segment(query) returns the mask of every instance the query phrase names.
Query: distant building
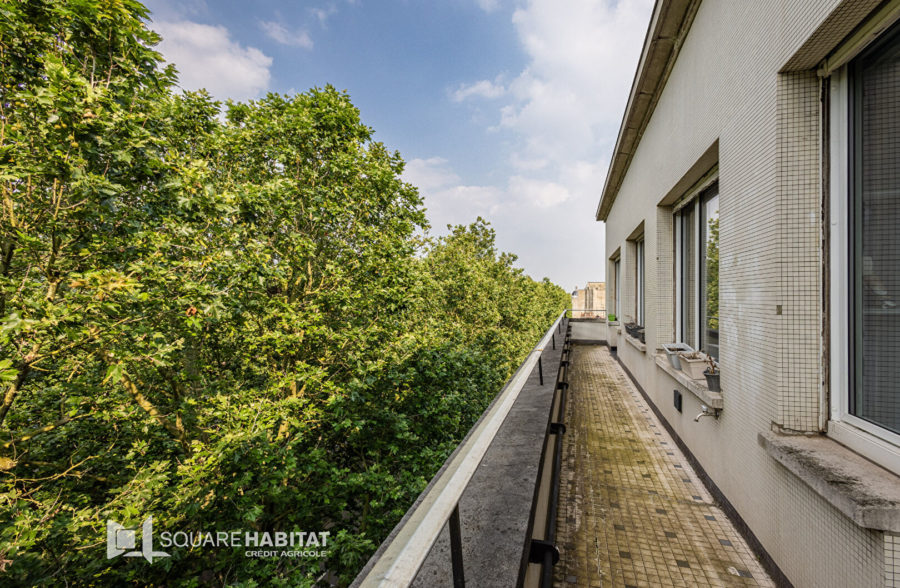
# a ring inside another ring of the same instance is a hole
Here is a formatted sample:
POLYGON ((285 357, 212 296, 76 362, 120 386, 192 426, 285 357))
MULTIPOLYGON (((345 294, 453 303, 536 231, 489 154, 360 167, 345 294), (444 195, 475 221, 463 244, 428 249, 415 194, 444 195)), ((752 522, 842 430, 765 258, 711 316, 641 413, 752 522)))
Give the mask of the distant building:
POLYGON ((606 287, 604 282, 588 282, 585 288, 573 290, 572 299, 573 318, 605 318, 606 300, 606 287))
POLYGON ((900 205, 900 2, 891 0, 657 0, 596 216, 606 223, 607 303, 624 325, 609 325, 608 342, 692 459, 702 467, 722 503, 742 518, 749 535, 778 575, 799 587, 900 586, 900 205), (675 368, 663 352, 663 344, 684 343, 718 360, 722 390, 675 368))

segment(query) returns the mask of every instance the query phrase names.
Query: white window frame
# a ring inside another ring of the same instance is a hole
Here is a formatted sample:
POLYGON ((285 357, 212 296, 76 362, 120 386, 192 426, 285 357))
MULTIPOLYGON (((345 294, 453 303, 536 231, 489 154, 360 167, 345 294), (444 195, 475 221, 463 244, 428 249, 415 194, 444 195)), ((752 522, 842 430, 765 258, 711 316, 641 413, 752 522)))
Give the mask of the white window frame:
POLYGON ((617 321, 621 321, 621 253, 613 259, 614 289, 614 312, 617 321))
POLYGON ((700 257, 699 242, 693 243, 692 258, 693 267, 697 268, 698 275, 693 284, 688 284, 694 291, 694 299, 698 306, 694 311, 693 331, 695 335, 693 340, 688 341, 684 335, 684 302, 683 297, 684 285, 683 281, 684 265, 682 225, 680 213, 688 209, 694 209, 691 215, 692 233, 699 240, 699 196, 705 189, 698 191, 673 213, 675 229, 675 314, 676 326, 675 331, 677 342, 683 342, 695 348, 699 348, 699 337, 701 322, 699 309, 701 290, 699 277, 700 257))
POLYGON ((646 263, 646 243, 643 235, 635 239, 635 251, 636 271, 635 276, 636 280, 635 301, 635 323, 641 327, 645 327, 646 317, 645 299, 646 281, 646 271, 645 267, 646 263))
POLYGON ((829 372, 830 396, 830 418, 828 422, 828 435, 853 450, 896 473, 900 473, 900 435, 849 413, 849 397, 851 390, 849 379, 851 320, 849 304, 851 283, 849 207, 850 202, 849 183, 849 152, 851 141, 849 134, 850 84, 848 66, 844 65, 832 73, 830 80, 830 112, 826 113, 829 118, 830 196, 830 368, 829 372))
POLYGON ((684 341, 683 316, 684 305, 683 298, 683 278, 684 268, 683 241, 681 216, 673 212, 674 238, 674 258, 675 262, 674 271, 675 307, 675 342, 689 343, 684 341))
MULTIPOLYGON (((675 275, 675 332, 676 342, 683 342, 696 349, 700 347, 702 320, 701 307, 705 285, 700 281, 702 255, 701 248, 706 246, 700 243, 701 232, 700 215, 702 208, 701 199, 705 197, 707 190, 719 181, 718 173, 713 173, 689 192, 673 210, 675 275), (692 289, 696 306, 693 313, 694 317, 692 328, 694 335, 691 341, 686 340, 684 326, 683 275, 684 263, 681 214, 687 209, 691 209, 691 230, 696 242, 692 243, 691 261, 696 272, 695 282, 687 285, 692 289)), ((721 190, 716 190, 721 200, 721 190)))

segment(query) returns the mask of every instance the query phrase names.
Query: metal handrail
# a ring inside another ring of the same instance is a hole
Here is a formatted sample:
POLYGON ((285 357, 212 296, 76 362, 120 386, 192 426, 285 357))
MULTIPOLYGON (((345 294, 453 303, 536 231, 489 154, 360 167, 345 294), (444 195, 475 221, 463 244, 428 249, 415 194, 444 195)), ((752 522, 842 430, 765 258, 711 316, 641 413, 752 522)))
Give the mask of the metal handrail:
POLYGON ((477 423, 446 467, 426 490, 418 504, 399 529, 393 539, 360 583, 360 587, 405 587, 411 584, 447 521, 458 516, 458 503, 469 482, 519 395, 545 348, 551 341, 555 344, 555 332, 568 311, 563 311, 534 348, 485 414, 477 423))
POLYGON ((606 319, 608 311, 605 309, 569 309, 568 312, 571 313, 571 318, 599 318, 606 319), (588 313, 592 314, 596 313, 600 316, 594 317, 584 317, 583 314, 588 313), (582 317, 576 317, 575 314, 578 313, 582 313, 582 317))

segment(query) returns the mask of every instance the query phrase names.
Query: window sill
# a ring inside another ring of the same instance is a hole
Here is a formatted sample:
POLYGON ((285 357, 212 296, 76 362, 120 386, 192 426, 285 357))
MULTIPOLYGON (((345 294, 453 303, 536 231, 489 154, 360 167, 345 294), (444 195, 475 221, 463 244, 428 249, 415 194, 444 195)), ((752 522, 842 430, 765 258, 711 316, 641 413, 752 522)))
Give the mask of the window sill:
POLYGON ((646 352, 646 344, 626 333, 624 335, 625 340, 633 346, 640 351, 644 353, 646 352))
POLYGON ((689 378, 684 372, 674 369, 665 354, 657 354, 655 359, 657 366, 673 378, 683 387, 693 394, 711 409, 723 410, 724 406, 723 395, 719 392, 710 392, 704 380, 696 380, 689 378))
POLYGON ((860 527, 894 533, 900 532, 900 478, 825 436, 784 435, 768 432, 758 434, 758 441, 767 453, 860 527))

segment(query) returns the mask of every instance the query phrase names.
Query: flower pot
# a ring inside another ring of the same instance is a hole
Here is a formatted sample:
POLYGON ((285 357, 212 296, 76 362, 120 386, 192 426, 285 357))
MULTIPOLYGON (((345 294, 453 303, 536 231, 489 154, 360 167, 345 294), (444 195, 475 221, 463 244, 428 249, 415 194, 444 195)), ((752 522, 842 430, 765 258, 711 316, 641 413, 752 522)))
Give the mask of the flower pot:
POLYGON ((703 373, 706 378, 707 382, 707 386, 710 392, 721 392, 720 381, 720 372, 717 371, 715 374, 710 374, 708 367, 703 373))
POLYGON ((679 354, 679 359, 682 371, 690 378, 700 380, 704 379, 704 371, 708 365, 706 358, 697 358, 695 359, 686 357, 683 352, 679 354))
POLYGON ((644 327, 637 325, 634 323, 629 323, 625 325, 626 331, 630 337, 638 340, 643 343, 645 342, 644 327))
POLYGON ((672 343, 668 344, 663 344, 663 348, 673 368, 680 370, 682 369, 678 354, 680 352, 690 352, 694 350, 688 345, 684 343, 672 343))

